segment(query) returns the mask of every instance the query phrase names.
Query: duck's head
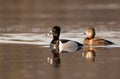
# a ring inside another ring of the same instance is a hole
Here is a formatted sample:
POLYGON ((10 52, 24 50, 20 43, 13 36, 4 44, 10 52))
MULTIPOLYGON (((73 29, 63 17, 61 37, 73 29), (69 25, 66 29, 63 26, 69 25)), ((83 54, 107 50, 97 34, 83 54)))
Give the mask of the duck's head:
POLYGON ((61 30, 59 26, 54 26, 52 30, 52 32, 53 36, 58 37, 59 37, 60 33, 61 30))
POLYGON ((95 29, 93 27, 89 27, 86 31, 87 37, 90 38, 94 38, 95 36, 95 29))

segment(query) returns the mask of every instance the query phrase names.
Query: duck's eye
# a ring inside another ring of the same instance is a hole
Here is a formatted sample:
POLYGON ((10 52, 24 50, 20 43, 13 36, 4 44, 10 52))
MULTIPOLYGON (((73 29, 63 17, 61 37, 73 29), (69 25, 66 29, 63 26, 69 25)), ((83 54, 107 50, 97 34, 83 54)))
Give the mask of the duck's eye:
POLYGON ((90 31, 87 31, 87 33, 90 33, 90 31))
POLYGON ((56 31, 56 29, 53 29, 53 31, 56 31))

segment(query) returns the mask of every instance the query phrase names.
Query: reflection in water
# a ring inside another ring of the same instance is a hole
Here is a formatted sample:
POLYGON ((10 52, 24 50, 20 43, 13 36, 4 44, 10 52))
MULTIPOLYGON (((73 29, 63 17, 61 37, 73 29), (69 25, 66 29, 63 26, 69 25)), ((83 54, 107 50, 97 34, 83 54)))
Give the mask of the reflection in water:
POLYGON ((88 47, 82 55, 88 62, 94 62, 95 60, 96 55, 94 49, 90 47, 88 47))
MULTIPOLYGON (((93 79, 97 79, 99 75, 101 79, 111 78, 111 76, 114 76, 113 79, 118 79, 119 77, 119 73, 120 73, 119 69, 120 63, 119 65, 120 59, 120 52, 119 54, 120 48, 109 48, 108 50, 104 50, 102 49, 99 51, 94 51, 97 53, 97 57, 96 58, 95 63, 89 63, 85 61, 82 61, 80 55, 81 55, 78 50, 77 52, 79 53, 58 53, 58 50, 50 50, 54 52, 52 54, 49 49, 49 48, 40 47, 40 46, 31 45, 13 44, 1 44, 0 47, 0 64, 1 62, 0 71, 0 79, 49 79, 75 79, 79 78, 88 79, 89 77, 93 79), (53 64, 51 65, 48 63, 46 63, 46 59, 49 55, 50 57, 49 53, 53 55, 52 56, 53 64), (106 75, 107 75, 107 77, 103 76, 106 75), (104 70, 104 74, 103 72, 104 70)), ((83 60, 85 60, 84 58, 83 60)))
POLYGON ((50 64, 54 64, 55 67, 59 67, 61 62, 61 61, 58 50, 56 48, 55 50, 51 50, 51 51, 53 54, 52 63, 50 64))
POLYGON ((82 54, 83 59, 84 58, 89 62, 95 62, 96 57, 96 53, 99 49, 99 51, 102 50, 103 51, 107 49, 108 48, 103 47, 99 47, 95 46, 93 47, 89 46, 91 47, 86 47, 83 49, 84 51, 82 54))
MULTIPOLYGON (((83 58, 88 62, 95 62, 96 60, 96 52, 100 52, 103 51, 103 52, 107 50, 109 48, 101 47, 96 47, 98 46, 93 47, 89 46, 91 47, 83 47, 81 50, 83 53, 79 55, 82 55, 82 59, 83 58)), ((59 52, 59 49, 55 48, 57 49, 53 48, 50 48, 53 55, 53 58, 52 59, 48 59, 50 63, 51 64, 52 64, 56 67, 60 67, 61 61, 60 54, 67 53, 72 53, 67 51, 68 52, 61 51, 63 52, 59 52)), ((76 52, 80 53, 80 50, 75 50, 77 51, 73 51, 76 52)))
POLYGON ((52 58, 48 58, 48 62, 51 64, 53 64, 56 68, 59 67, 60 67, 61 61, 58 49, 51 49, 51 50, 53 57, 52 58))
POLYGON ((71 48, 71 50, 69 50, 59 51, 59 49, 57 45, 52 46, 54 45, 50 46, 50 49, 53 55, 53 57, 52 58, 48 58, 48 62, 51 64, 52 64, 56 67, 60 67, 61 62, 60 53, 68 53, 75 52, 81 49, 75 50, 71 48))

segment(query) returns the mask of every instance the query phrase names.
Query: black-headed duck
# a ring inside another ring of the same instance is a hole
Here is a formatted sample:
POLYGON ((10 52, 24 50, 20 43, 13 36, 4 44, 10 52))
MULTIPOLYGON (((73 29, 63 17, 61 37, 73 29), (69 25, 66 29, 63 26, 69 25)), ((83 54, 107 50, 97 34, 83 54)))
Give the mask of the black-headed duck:
POLYGON ((75 41, 63 39, 59 39, 60 34, 61 30, 59 26, 54 26, 52 30, 53 39, 52 40, 50 46, 51 48, 56 49, 56 48, 59 49, 59 52, 63 52, 61 51, 68 52, 72 52, 80 49, 83 45, 75 41))

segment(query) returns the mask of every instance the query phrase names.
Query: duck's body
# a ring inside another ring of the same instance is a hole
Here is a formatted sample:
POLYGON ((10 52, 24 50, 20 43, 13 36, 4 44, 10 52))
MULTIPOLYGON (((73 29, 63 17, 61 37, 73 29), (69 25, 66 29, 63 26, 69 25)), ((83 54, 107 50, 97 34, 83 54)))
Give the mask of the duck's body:
POLYGON ((60 52, 64 51, 65 52, 73 52, 78 50, 82 47, 80 46, 84 46, 83 45, 75 41, 70 40, 60 39, 59 42, 59 50, 60 52))
POLYGON ((59 52, 73 52, 79 50, 83 45, 75 41, 63 39, 59 39, 60 31, 60 27, 56 26, 54 27, 52 33, 53 31, 53 40, 51 42, 50 47, 53 49, 57 49, 55 48, 59 49, 59 52))
POLYGON ((87 45, 95 45, 93 46, 102 45, 111 45, 115 43, 112 42, 104 39, 96 38, 93 39, 87 38, 84 39, 84 44, 87 45))
POLYGON ((112 42, 104 39, 96 38, 95 35, 95 29, 93 27, 89 27, 91 28, 88 28, 86 32, 87 36, 83 41, 84 44, 87 45, 99 46, 100 44, 100 46, 103 45, 111 45, 115 43, 112 42))

